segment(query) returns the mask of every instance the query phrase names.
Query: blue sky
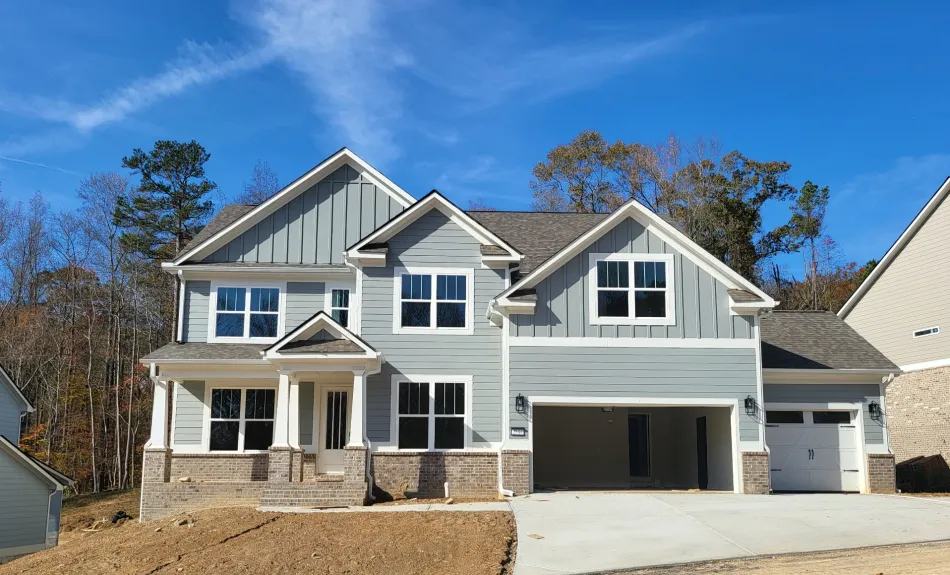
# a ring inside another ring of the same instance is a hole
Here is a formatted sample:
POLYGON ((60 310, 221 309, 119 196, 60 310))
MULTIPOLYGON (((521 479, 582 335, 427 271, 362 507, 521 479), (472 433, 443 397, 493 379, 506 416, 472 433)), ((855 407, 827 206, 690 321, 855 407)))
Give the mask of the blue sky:
MULTIPOLYGON (((501 209, 530 209, 529 172, 549 149, 592 127, 611 139, 656 143, 672 132, 687 140, 709 135, 755 159, 791 161, 793 185, 809 179, 833 189, 827 228, 850 261, 880 257, 950 171, 947 59, 941 24, 950 14, 947 3, 914 3, 913 11, 895 2, 631 2, 617 1, 473 2, 442 0, 308 2, 301 0, 123 2, 90 0, 83 2, 0 2, 0 180, 5 198, 20 201, 39 189, 57 209, 75 206, 78 180, 91 172, 120 170, 122 156, 159 139, 198 140, 213 154, 207 171, 226 197, 238 194, 258 158, 268 161, 285 184, 345 144, 418 198, 435 187, 461 205, 478 195, 501 209)), ((784 206, 769 211, 770 224, 786 215, 784 206)), ((785 258, 794 272, 797 258, 785 258)))

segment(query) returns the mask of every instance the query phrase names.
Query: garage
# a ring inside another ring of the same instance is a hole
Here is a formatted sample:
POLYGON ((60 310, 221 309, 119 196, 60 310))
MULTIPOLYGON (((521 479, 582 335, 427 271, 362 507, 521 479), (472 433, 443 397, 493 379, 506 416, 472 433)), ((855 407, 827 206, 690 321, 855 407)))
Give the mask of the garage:
POLYGON ((770 471, 772 491, 837 492, 859 492, 861 487, 859 430, 854 420, 855 412, 844 410, 811 410, 770 408, 766 413, 766 441, 770 451, 770 471))
POLYGON ((536 405, 533 410, 533 481, 536 490, 555 489, 698 489, 734 491, 736 487, 735 449, 732 407, 574 406, 554 406, 536 405))

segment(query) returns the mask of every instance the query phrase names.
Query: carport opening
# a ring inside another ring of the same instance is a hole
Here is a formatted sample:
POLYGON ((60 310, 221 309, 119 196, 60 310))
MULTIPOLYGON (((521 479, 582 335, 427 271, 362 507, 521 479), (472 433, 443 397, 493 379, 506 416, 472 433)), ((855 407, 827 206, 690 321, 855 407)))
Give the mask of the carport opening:
POLYGON ((734 491, 733 435, 730 407, 617 407, 533 406, 533 470, 535 490, 558 489, 690 489, 734 491))

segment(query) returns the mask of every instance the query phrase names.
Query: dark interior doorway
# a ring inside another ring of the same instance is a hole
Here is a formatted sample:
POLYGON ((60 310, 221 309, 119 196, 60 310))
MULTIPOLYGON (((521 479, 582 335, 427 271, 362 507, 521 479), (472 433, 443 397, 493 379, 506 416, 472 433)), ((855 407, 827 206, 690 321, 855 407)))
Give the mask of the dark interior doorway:
POLYGON ((704 490, 708 488, 708 456, 707 433, 707 418, 704 416, 696 419, 697 449, 697 458, 698 480, 699 488, 704 490))
POLYGON ((643 414, 628 414, 629 469, 631 477, 642 478, 650 478, 650 456, 649 415, 643 414))

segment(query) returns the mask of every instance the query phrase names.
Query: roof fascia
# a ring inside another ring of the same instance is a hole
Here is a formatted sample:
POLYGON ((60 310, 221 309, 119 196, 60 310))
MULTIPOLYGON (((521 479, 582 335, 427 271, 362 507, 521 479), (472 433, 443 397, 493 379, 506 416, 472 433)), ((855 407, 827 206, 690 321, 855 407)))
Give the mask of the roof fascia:
MULTIPOLYGON (((312 330, 316 334, 321 326, 328 329, 337 335, 359 346, 369 356, 376 359, 378 352, 367 343, 335 321, 332 317, 321 310, 288 334, 270 346, 261 351, 262 356, 268 359, 277 358, 300 357, 306 354, 294 354, 287 356, 279 353, 280 349, 287 344, 296 340, 299 336, 312 330)), ((339 354, 319 354, 324 356, 328 355, 335 356, 339 354)), ((361 357, 350 353, 349 357, 361 357)))
POLYGON ((34 461, 4 436, 0 435, 0 449, 2 449, 23 463, 35 473, 60 490, 64 486, 59 481, 34 461))

